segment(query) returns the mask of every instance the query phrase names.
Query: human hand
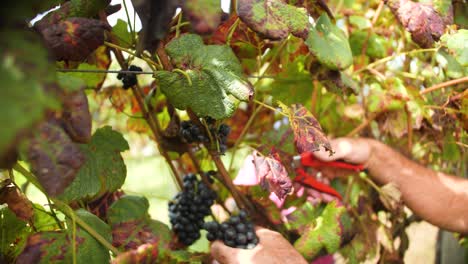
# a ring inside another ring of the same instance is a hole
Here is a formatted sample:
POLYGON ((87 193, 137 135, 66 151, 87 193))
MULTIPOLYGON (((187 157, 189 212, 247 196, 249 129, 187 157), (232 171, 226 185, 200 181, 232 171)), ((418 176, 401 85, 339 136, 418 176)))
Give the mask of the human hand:
MULTIPOLYGON (((354 164, 363 164, 366 168, 369 161, 373 151, 373 140, 365 138, 338 138, 336 139, 330 140, 331 147, 335 153, 330 156, 328 151, 324 149, 320 149, 319 151, 313 153, 315 157, 323 161, 343 160, 346 162, 354 164)), ((349 175, 353 171, 332 167, 326 167, 321 169, 322 174, 326 177, 331 179, 337 177, 349 175)))
POLYGON ((257 228, 256 233, 259 239, 259 243, 254 249, 240 249, 227 246, 221 241, 215 241, 211 246, 211 253, 214 259, 221 264, 261 264, 265 263, 274 264, 292 263, 303 264, 307 263, 305 259, 295 249, 281 234, 264 228, 257 228))

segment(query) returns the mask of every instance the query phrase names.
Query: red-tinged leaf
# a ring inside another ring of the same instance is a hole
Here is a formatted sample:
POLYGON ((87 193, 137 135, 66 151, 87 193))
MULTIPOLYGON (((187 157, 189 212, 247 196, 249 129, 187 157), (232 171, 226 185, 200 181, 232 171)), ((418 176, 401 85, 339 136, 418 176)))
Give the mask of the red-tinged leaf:
POLYGON ((124 195, 123 191, 119 190, 111 193, 107 193, 91 202, 87 203, 87 207, 89 211, 90 212, 98 217, 103 220, 107 220, 107 213, 109 208, 114 202, 118 200, 124 195))
POLYGON ((307 38, 309 24, 307 11, 303 8, 300 8, 287 4, 280 0, 239 0, 237 3, 237 11, 240 19, 245 23, 253 30, 267 38, 274 39, 284 39, 291 33, 298 37, 307 38))
POLYGON ((89 18, 97 16, 100 11, 105 9, 111 1, 109 0, 77 0, 73 1, 67 1, 64 3, 62 3, 58 9, 49 13, 33 26, 40 31, 55 24, 58 24, 59 22, 68 18, 77 17, 89 18))
POLYGON ((65 95, 63 102, 63 109, 61 121, 61 125, 73 141, 80 143, 88 143, 91 138, 91 132, 92 120, 88 104, 88 100, 84 90, 79 90, 65 95))
POLYGON ((453 13, 451 8, 443 15, 437 12, 433 6, 434 5, 428 3, 414 2, 410 0, 387 0, 386 3, 399 21, 404 26, 406 30, 410 32, 413 40, 415 42, 422 47, 431 47, 443 34, 446 26, 453 23, 453 13))
POLYGON ((299 104, 293 104, 289 109, 285 104, 280 103, 281 107, 286 114, 288 114, 291 127, 293 129, 295 142, 297 149, 299 153, 316 151, 320 149, 320 146, 323 146, 331 155, 333 152, 331 146, 321 127, 319 123, 311 113, 303 106, 299 104))
POLYGON ((262 155, 255 151, 253 154, 253 159, 258 179, 263 188, 273 192, 277 195, 279 199, 284 199, 288 194, 292 193, 293 189, 292 183, 284 166, 276 159, 272 156, 266 157, 262 155))
POLYGON ((28 144, 28 161, 30 162, 32 171, 37 177, 39 181, 49 195, 55 196, 60 194, 74 179, 79 170, 85 161, 85 157, 77 145, 73 143, 66 133, 54 121, 50 121, 41 124, 33 137, 28 144))
POLYGON ((27 197, 17 188, 17 186, 12 183, 10 179, 7 179, 0 183, 0 204, 6 203, 11 211, 21 220, 28 221, 32 218, 34 213, 31 201, 29 201, 27 197))
POLYGON ((135 249, 127 251, 118 255, 115 259, 111 260, 113 264, 128 264, 151 263, 157 263, 158 259, 159 251, 159 246, 156 242, 155 244, 145 244, 141 245, 135 249))
POLYGON ((219 1, 205 0, 187 0, 182 7, 183 13, 187 16, 191 23, 194 31, 199 34, 208 34, 213 32, 218 26, 221 21, 221 17, 222 11, 219 1))
POLYGON ((58 23, 45 28, 41 31, 47 47, 54 55, 57 60, 63 60, 82 61, 88 57, 92 52, 104 43, 104 31, 111 29, 106 23, 95 19, 81 18, 70 18, 59 22, 58 23))

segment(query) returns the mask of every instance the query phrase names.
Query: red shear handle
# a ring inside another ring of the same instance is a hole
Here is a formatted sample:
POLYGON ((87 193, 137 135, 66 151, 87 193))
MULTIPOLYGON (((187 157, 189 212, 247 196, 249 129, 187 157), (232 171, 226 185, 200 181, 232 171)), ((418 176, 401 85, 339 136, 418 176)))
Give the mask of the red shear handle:
POLYGON ((334 189, 330 186, 321 182, 317 181, 314 177, 306 173, 303 169, 299 168, 297 169, 296 170, 296 176, 295 181, 307 186, 308 187, 318 190, 318 191, 326 193, 332 195, 336 197, 340 200, 342 200, 342 196, 334 189))
POLYGON ((361 164, 354 164, 338 161, 333 161, 327 162, 319 160, 311 153, 313 152, 306 152, 301 154, 301 164, 304 166, 316 168, 325 167, 333 167, 345 169, 352 170, 357 172, 362 171, 366 168, 361 164))

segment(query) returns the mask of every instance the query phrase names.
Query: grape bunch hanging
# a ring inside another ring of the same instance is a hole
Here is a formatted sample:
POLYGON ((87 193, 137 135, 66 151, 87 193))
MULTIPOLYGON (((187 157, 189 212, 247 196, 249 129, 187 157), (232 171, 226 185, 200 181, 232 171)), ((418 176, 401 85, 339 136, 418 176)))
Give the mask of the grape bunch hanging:
POLYGON ((256 235, 253 223, 249 220, 247 215, 245 211, 240 211, 239 215, 232 216, 227 220, 221 224, 214 221, 205 223, 203 228, 208 231, 207 238, 210 241, 218 240, 222 240, 225 245, 236 248, 248 249, 252 249, 257 245, 259 241, 256 235))
POLYGON ((204 218, 211 214, 211 209, 210 208, 217 196, 216 192, 212 190, 204 183, 198 180, 195 174, 186 174, 183 179, 183 190, 176 195, 169 203, 169 216, 173 231, 177 236, 180 242, 187 246, 192 244, 201 237, 200 230, 204 224, 204 218))
MULTIPOLYGON (((210 143, 210 137, 204 128, 199 126, 191 121, 182 121, 180 125, 180 129, 179 134, 184 141, 188 143, 210 143)), ((208 118, 207 121, 209 132, 212 138, 217 144, 218 149, 221 154, 225 153, 227 149, 227 142, 228 136, 231 130, 229 126, 225 124, 222 124, 216 127, 214 120, 208 118)))

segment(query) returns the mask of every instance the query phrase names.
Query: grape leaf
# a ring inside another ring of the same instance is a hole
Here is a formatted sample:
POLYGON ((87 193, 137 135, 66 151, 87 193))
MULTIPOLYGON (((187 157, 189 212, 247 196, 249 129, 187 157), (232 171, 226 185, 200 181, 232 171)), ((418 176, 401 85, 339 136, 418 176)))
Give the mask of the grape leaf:
POLYGON ((66 95, 63 101, 63 110, 61 118, 61 124, 64 129, 73 141, 80 143, 86 143, 90 141, 91 137, 91 130, 92 120, 88 105, 88 100, 84 90, 78 90, 80 91, 73 92, 66 95))
POLYGON ((97 130, 93 135, 89 144, 80 145, 80 148, 86 157, 86 161, 80 170, 78 171, 76 179, 67 187, 64 193, 59 198, 67 202, 79 200, 91 200, 102 195, 107 192, 112 192, 121 187, 124 182, 126 175, 126 167, 120 152, 130 149, 128 144, 121 134, 111 129, 111 127, 107 126, 97 130))
POLYGON ((16 185, 14 185, 10 179, 6 179, 0 183, 0 204, 6 203, 11 211, 20 219, 24 221, 27 221, 32 219, 34 213, 31 201, 18 189, 16 185))
POLYGON ((204 45, 200 36, 191 34, 185 34, 178 38, 171 41, 166 47, 167 52, 175 65, 185 71, 191 80, 191 86, 185 76, 177 72, 159 71, 155 73, 155 77, 159 82, 162 91, 168 98, 174 106, 180 109, 185 109, 190 108, 199 116, 209 116, 215 119, 221 119, 229 117, 233 114, 239 100, 246 101, 250 99, 253 95, 253 89, 251 84, 247 80, 242 77, 242 70, 238 60, 232 51, 228 46, 210 45, 204 45))
POLYGON ((366 55, 372 58, 381 58, 385 57, 386 53, 386 39, 385 39, 374 33, 371 33, 368 39, 367 38, 367 31, 361 30, 357 30, 352 33, 349 39, 350 46, 353 54, 353 56, 357 56, 361 55, 363 46, 365 41, 367 40, 367 43, 366 55))
POLYGON ((208 34, 213 32, 217 28, 221 21, 221 17, 222 11, 219 2, 214 1, 210 0, 188 0, 184 2, 182 8, 183 12, 191 22, 194 31, 199 34, 208 34))
POLYGON ((267 38, 274 39, 284 39, 291 33, 298 37, 307 38, 309 25, 308 16, 306 9, 287 4, 280 0, 239 0, 237 3, 237 11, 240 19, 253 30, 258 33, 267 38))
POLYGON ((58 23, 63 20, 74 17, 89 18, 97 16, 100 11, 106 8, 111 1, 109 0, 76 0, 72 1, 68 1, 60 5, 60 8, 51 12, 46 15, 40 20, 34 24, 34 28, 41 31, 50 26, 58 23))
POLYGON ((126 48, 130 48, 133 41, 132 40, 132 36, 128 29, 128 25, 127 22, 119 18, 114 26, 113 25, 112 31, 113 35, 117 37, 120 46, 126 48))
POLYGON ((0 164, 7 166, 16 160, 16 148, 22 138, 27 135, 32 131, 32 127, 42 121, 47 110, 57 110, 61 107, 57 96, 52 93, 46 94, 44 89, 45 85, 54 81, 54 75, 52 66, 47 59, 48 55, 37 36, 30 32, 22 32, 5 30, 0 35, 0 49, 2 49, 0 72, 2 84, 2 89, 0 89, 0 104, 2 115, 0 115, 0 123, 5 124, 0 131, 0 164))
POLYGON ((280 72, 274 80, 269 86, 272 89, 271 94, 274 100, 283 102, 287 104, 298 103, 306 104, 306 103, 310 102, 310 96, 312 93, 313 88, 312 83, 312 76, 305 68, 306 56, 301 56, 295 57, 294 61, 284 65, 284 69, 280 72))
POLYGON ((325 12, 327 13, 329 17, 333 18, 334 17, 330 9, 327 5, 327 1, 323 0, 289 0, 285 2, 298 6, 302 6, 307 9, 308 14, 312 16, 316 20, 321 14, 325 12))
POLYGON ((462 67, 468 67, 468 29, 459 29, 456 33, 452 34, 447 34, 443 35, 441 39, 447 46, 450 54, 452 54, 462 67))
POLYGON ((171 233, 168 227, 164 224, 158 221, 151 219, 148 213, 149 203, 145 197, 140 196, 124 195, 110 206, 108 212, 108 221, 112 228, 113 241, 113 245, 126 250, 135 249, 144 244, 159 244, 160 249, 167 247, 171 239, 171 233))
POLYGON ((104 31, 110 31, 110 27, 105 23, 96 19, 80 18, 69 18, 44 28, 41 32, 47 47, 54 55, 57 60, 63 60, 82 61, 88 57, 92 52, 104 43, 104 31))
POLYGON ((294 246, 306 259, 311 260, 324 248, 331 254, 338 250, 341 240, 341 236, 340 219, 345 210, 344 206, 338 206, 335 201, 333 201, 327 205, 320 216, 315 219, 314 223, 309 225, 298 240, 294 244, 294 246))
POLYGON ((0 234, 2 238, 0 242, 0 252, 9 260, 13 260, 20 252, 20 250, 24 243, 30 231, 30 227, 28 227, 27 222, 19 219, 16 216, 8 207, 3 207, 5 208, 0 209, 0 234))
POLYGON ((353 58, 351 49, 349 45, 348 40, 344 32, 335 25, 331 23, 330 19, 326 14, 322 14, 317 21, 315 25, 310 27, 309 34, 305 42, 308 47, 310 52, 325 66, 333 70, 343 70, 350 66, 353 62, 353 58))
POLYGON ((31 170, 37 177, 39 181, 49 195, 56 196, 62 193, 67 186, 74 180, 78 172, 85 161, 85 157, 78 146, 72 142, 68 136, 56 122, 54 119, 47 122, 43 122, 30 140, 26 143, 28 160, 31 165, 31 170))
POLYGON ((299 153, 308 152, 318 151, 321 145, 331 154, 333 153, 331 146, 320 125, 313 115, 303 106, 299 104, 293 104, 290 108, 280 102, 280 107, 282 108, 284 113, 288 115, 291 127, 293 129, 295 142, 297 149, 299 153))
POLYGON ((279 199, 283 199, 289 194, 293 192, 292 180, 288 177, 288 173, 283 165, 277 159, 272 156, 264 157, 254 150, 253 157, 253 161, 255 166, 257 177, 259 180, 262 187, 266 189, 275 193, 279 199))
MULTIPOLYGON (((17 259, 17 264, 42 263, 72 263, 72 247, 73 231, 71 228, 65 231, 46 231, 34 233, 28 238, 24 249, 17 259)), ((110 260, 109 250, 105 247, 88 233, 79 227, 76 228, 76 257, 77 263, 108 263, 110 260)), ((76 210, 76 215, 108 241, 110 241, 110 228, 102 220, 83 209, 76 210)), ((68 224, 69 228, 73 226, 70 221, 68 224)))
POLYGON ((415 42, 422 47, 431 47, 443 35, 445 27, 453 23, 453 14, 451 9, 444 14, 441 14, 436 11, 431 3, 414 2, 410 0, 388 0, 386 3, 399 21, 404 26, 406 30, 410 32, 413 40, 415 42))

